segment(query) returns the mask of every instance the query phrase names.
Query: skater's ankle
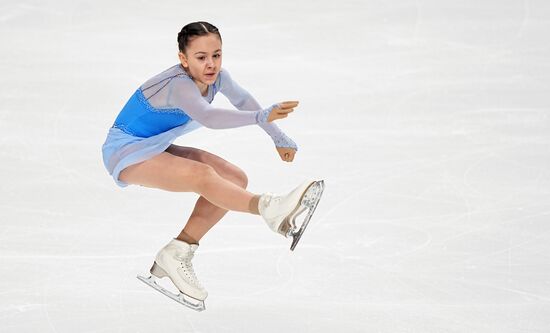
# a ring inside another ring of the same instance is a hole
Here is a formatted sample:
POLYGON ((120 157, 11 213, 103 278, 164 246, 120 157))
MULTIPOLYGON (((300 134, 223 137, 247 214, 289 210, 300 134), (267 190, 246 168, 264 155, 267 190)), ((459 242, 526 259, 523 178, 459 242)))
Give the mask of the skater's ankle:
POLYGON ((259 210, 259 205, 260 195, 256 195, 250 200, 249 205, 249 209, 250 213, 257 215, 260 215, 259 210))
POLYGON ((192 244, 194 244, 198 245, 199 243, 199 241, 190 236, 186 233, 182 231, 176 239, 184 242, 191 245, 192 244))

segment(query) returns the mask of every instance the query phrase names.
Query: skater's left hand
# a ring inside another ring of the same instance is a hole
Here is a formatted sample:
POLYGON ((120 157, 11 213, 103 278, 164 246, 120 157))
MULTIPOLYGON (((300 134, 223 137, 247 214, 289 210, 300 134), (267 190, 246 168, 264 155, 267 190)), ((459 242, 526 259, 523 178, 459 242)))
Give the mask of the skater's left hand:
POLYGON ((292 162, 294 158, 296 151, 296 150, 292 148, 280 147, 276 147, 277 150, 282 160, 288 162, 292 162))

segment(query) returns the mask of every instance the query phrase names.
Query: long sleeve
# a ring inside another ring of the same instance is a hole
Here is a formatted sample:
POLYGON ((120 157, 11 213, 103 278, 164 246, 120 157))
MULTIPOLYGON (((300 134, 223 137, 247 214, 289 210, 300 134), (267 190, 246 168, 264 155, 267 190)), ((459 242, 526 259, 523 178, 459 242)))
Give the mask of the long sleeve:
POLYGON ((236 110, 224 109, 215 107, 205 101, 196 85, 191 79, 184 77, 173 78, 172 86, 170 84, 169 100, 169 104, 182 110, 192 119, 206 127, 215 129, 232 128, 256 124, 265 122, 272 108, 263 109, 259 107, 249 112, 241 112, 236 110))
MULTIPOLYGON (((219 74, 220 76, 220 92, 225 95, 236 108, 242 111, 250 111, 261 110, 262 108, 252 95, 235 82, 224 68, 219 74)), ((291 139, 274 123, 263 122, 258 125, 270 136, 277 147, 285 147, 297 150, 298 148, 295 142, 291 139)))

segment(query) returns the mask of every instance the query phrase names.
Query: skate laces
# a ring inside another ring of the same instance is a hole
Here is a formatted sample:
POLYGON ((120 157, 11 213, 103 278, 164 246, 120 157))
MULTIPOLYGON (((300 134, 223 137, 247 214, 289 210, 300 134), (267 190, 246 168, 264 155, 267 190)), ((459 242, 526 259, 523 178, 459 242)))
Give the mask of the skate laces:
POLYGON ((191 250, 187 253, 178 251, 174 257, 180 262, 180 265, 183 270, 184 273, 188 280, 194 284, 197 288, 203 289, 203 287, 198 280, 194 271, 193 264, 192 266, 191 260, 192 260, 194 256, 194 254, 191 250))
POLYGON ((271 193, 266 193, 265 198, 264 196, 263 204, 264 208, 268 207, 269 206, 273 203, 278 203, 281 201, 281 197, 279 196, 277 196, 271 193))

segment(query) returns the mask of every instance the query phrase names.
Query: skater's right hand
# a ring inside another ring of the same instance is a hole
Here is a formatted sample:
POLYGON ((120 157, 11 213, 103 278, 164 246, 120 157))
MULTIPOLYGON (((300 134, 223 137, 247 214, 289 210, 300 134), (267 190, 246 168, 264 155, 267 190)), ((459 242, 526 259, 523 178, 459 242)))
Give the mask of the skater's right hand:
POLYGON ((297 107, 299 103, 298 101, 286 101, 279 103, 274 107, 273 108, 268 117, 267 122, 271 122, 275 120, 282 119, 287 117, 289 113, 293 112, 295 107, 297 107))

